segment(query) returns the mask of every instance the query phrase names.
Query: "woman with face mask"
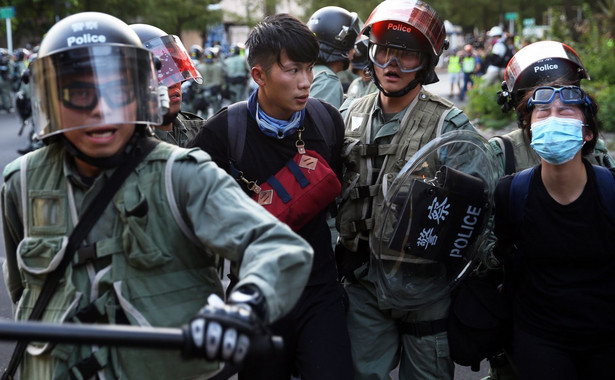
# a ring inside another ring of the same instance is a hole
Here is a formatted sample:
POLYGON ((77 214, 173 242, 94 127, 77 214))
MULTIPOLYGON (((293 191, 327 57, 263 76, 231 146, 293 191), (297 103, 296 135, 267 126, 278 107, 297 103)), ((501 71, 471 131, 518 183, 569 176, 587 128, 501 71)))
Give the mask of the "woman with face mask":
POLYGON ((612 171, 592 165, 583 156, 592 151, 598 138, 597 103, 578 86, 554 83, 530 89, 520 101, 517 111, 523 128, 528 130, 532 148, 541 159, 538 165, 523 172, 501 178, 495 193, 496 212, 495 233, 498 239, 494 253, 504 261, 505 275, 504 290, 511 300, 513 320, 511 357, 520 379, 576 379, 612 377, 612 360, 615 356, 615 261, 615 223, 608 195, 615 187, 612 171))

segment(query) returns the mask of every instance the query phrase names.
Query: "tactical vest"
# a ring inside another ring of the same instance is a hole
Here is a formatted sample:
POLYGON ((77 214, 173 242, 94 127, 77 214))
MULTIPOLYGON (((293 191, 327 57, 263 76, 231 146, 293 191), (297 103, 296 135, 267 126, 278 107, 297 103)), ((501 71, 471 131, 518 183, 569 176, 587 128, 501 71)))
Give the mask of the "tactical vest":
POLYGON ((245 58, 239 55, 235 55, 224 59, 223 65, 224 65, 226 71, 226 75, 231 78, 237 77, 244 78, 244 81, 248 79, 249 72, 249 68, 245 58))
POLYGON ((340 232, 341 241, 348 250, 357 252, 359 239, 366 239, 376 223, 373 210, 382 209, 384 199, 382 187, 390 185, 407 161, 424 145, 439 135, 455 128, 472 128, 466 115, 449 101, 422 89, 412 103, 406 108, 399 125, 399 130, 392 130, 388 136, 383 136, 391 142, 378 141, 374 143, 364 143, 371 140, 371 133, 374 121, 372 119, 380 92, 373 93, 358 99, 350 105, 345 120, 346 128, 343 155, 345 170, 342 184, 341 206, 337 217, 336 226, 340 232), (378 159, 383 162, 381 172, 374 172, 374 162, 378 159))
POLYGON ((496 156, 500 157, 501 169, 502 170, 500 174, 503 176, 506 163, 507 157, 514 157, 514 164, 515 172, 534 166, 540 163, 540 158, 530 146, 530 142, 527 136, 524 134, 522 129, 517 129, 503 136, 496 136, 491 139, 491 145, 495 148, 496 156), (502 139, 507 139, 511 142, 510 146, 505 143, 502 139), (508 149, 512 148, 512 156, 506 152, 508 146, 508 149))
MULTIPOLYGON (((124 183, 98 222, 113 230, 112 237, 89 243, 76 253, 74 258, 43 316, 42 321, 58 323, 66 321, 108 324, 127 323, 138 326, 177 327, 188 322, 206 302, 207 296, 212 293, 223 295, 214 266, 214 257, 208 254, 194 242, 194 235, 188 237, 184 227, 174 216, 177 208, 173 197, 168 195, 171 170, 166 166, 170 156, 178 160, 202 161, 205 156, 167 144, 158 144, 124 183)), ((72 190, 63 168, 66 152, 60 144, 51 144, 13 162, 4 170, 5 181, 12 175, 19 175, 26 191, 22 193, 22 212, 27 215, 23 239, 17 249, 17 261, 25 287, 14 314, 17 320, 27 320, 47 275, 61 260, 68 237, 77 221, 77 211, 72 190)), ((217 370, 218 364, 202 360, 184 361, 177 350, 137 349, 105 346, 47 345, 32 343, 28 347, 20 373, 20 379, 49 379, 88 378, 102 372, 106 379, 189 379, 217 370)))

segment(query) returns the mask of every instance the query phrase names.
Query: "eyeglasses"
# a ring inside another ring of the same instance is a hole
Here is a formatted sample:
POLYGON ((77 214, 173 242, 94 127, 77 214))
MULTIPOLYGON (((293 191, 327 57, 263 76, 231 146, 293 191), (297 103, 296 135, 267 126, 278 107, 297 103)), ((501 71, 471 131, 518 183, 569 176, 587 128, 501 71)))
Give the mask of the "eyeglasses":
POLYGON ((125 81, 121 80, 103 84, 97 84, 89 82, 74 82, 61 87, 62 102, 66 107, 79 110, 91 110, 95 108, 99 101, 101 95, 110 106, 114 108, 120 108, 134 101, 135 97, 135 92, 133 87, 125 81))
POLYGON ((375 65, 383 69, 390 65, 394 60, 402 73, 407 73, 414 72, 419 70, 422 68, 421 59, 421 52, 413 50, 399 49, 376 44, 372 44, 369 49, 369 58, 375 65))
POLYGON ((561 101, 566 104, 583 104, 590 105, 591 101, 583 90, 577 86, 565 86, 560 88, 550 87, 542 87, 536 88, 528 101, 528 107, 530 108, 539 104, 550 104, 558 93, 561 101))

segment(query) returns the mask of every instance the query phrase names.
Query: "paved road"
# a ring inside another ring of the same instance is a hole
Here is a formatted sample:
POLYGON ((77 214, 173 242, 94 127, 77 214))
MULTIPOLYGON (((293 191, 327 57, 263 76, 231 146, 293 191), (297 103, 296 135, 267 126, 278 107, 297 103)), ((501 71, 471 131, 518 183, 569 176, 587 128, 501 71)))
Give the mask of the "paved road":
MULTIPOLYGON (((20 123, 18 118, 15 113, 8 115, 3 110, 0 114, 0 168, 2 168, 11 161, 19 156, 15 149, 27 146, 27 141, 26 137, 27 131, 20 138, 18 134, 20 123)), ((0 289, 0 318, 10 318, 12 307, 4 286, 4 280, 2 274, 0 274, 1 282, 0 289)), ((9 361, 14 344, 11 342, 0 342, 0 369, 4 370, 9 361)), ((4 263, 5 253, 3 242, 0 246, 0 262, 4 263)), ((3 182, 1 178, 0 182, 3 182)))
MULTIPOLYGON (((3 168, 8 163, 19 156, 16 150, 27 145, 26 133, 21 137, 17 135, 20 124, 18 117, 14 114, 7 114, 0 111, 0 168, 3 168)), ((476 373, 471 371, 465 367, 456 367, 455 375, 455 379, 464 380, 476 380, 486 376, 487 366, 483 364, 480 372, 476 373)), ((0 369, 4 370, 9 361, 14 344, 9 342, 0 342, 0 369)), ((439 95, 445 96, 448 95, 449 87, 448 79, 446 73, 442 73, 440 82, 429 86, 429 90, 439 95)), ((10 318, 12 307, 5 290, 0 290, 0 318, 10 318)), ((4 245, 0 243, 0 262, 4 262, 5 254, 4 245)), ((0 287, 4 288, 4 280, 0 272, 0 287)), ((398 378, 396 371, 392 374, 394 379, 398 378)), ((462 109, 464 104, 458 104, 462 109)), ((3 181, 0 177, 0 183, 3 181)))

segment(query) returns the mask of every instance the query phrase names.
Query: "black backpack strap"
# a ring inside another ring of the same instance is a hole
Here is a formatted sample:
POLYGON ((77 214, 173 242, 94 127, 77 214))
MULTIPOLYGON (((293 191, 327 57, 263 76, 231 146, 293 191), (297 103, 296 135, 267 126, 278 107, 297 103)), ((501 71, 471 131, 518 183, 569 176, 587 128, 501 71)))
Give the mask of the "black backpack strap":
POLYGON ((227 125, 229 148, 230 161, 236 163, 241 160, 245 143, 245 128, 247 124, 248 110, 247 101, 240 101, 229 106, 227 110, 227 125))
POLYGON ((524 216, 526 201, 528 196, 530 184, 534 173, 535 167, 531 167, 520 172, 514 174, 510 186, 508 208, 509 216, 513 223, 513 231, 514 237, 510 248, 514 252, 509 264, 511 267, 504 279, 504 294, 511 300, 518 285, 519 274, 523 263, 523 248, 519 240, 521 226, 524 216))
MULTIPOLYGON (((126 164, 118 166, 115 171, 80 218, 77 224, 69 237, 64 256, 56 269, 48 275, 43 285, 41 292, 28 319, 32 321, 40 320, 46 308, 53 296, 61 279, 72 260, 75 253, 82 243, 93 226, 98 220, 117 191, 137 166, 155 147, 160 142, 152 138, 144 138, 134 150, 132 157, 126 160, 126 164)), ((13 379, 18 367, 22 360, 29 341, 18 341, 8 366, 2 377, 2 380, 13 379)))
POLYGON ((509 214, 512 218, 515 224, 515 228, 518 229, 523 220, 526 202, 529 190, 531 179, 536 167, 532 167, 515 174, 512 180, 509 193, 509 214))
POLYGON ((313 120, 313 121, 328 147, 333 147, 336 141, 335 130, 333 126, 333 119, 322 103, 317 99, 313 98, 309 98, 306 107, 308 113, 313 120))
POLYGON ((615 183, 614 172, 604 167, 596 165, 592 165, 596 178, 597 184, 603 205, 607 211, 612 221, 615 222, 615 183))
POLYGON ((236 166, 241 161, 245 143, 245 131, 247 123, 248 111, 248 105, 247 101, 241 101, 230 105, 227 109, 227 129, 229 149, 229 161, 230 173, 236 180, 242 175, 236 166))
POLYGON ((501 143, 500 146, 504 154, 504 158, 505 164, 504 168, 505 172, 504 175, 509 175, 515 173, 516 169, 513 145, 511 139, 507 136, 495 136, 494 138, 502 142, 501 143))

